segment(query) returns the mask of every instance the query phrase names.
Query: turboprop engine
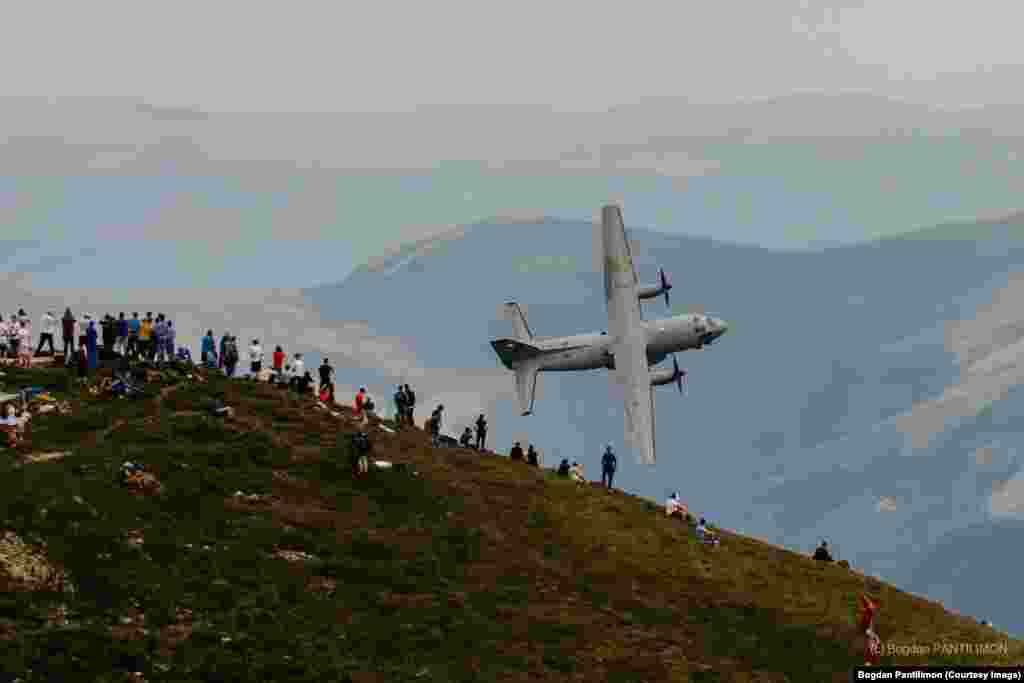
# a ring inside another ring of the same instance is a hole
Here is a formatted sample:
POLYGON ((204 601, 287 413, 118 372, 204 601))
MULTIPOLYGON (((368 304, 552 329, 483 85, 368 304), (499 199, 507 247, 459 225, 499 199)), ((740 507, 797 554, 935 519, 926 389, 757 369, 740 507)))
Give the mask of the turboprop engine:
POLYGON ((675 356, 673 356, 673 369, 655 370, 650 371, 650 382, 652 386, 658 386, 676 383, 681 394, 682 392, 682 380, 687 374, 685 370, 680 370, 675 356))
POLYGON ((669 306, 669 295, 668 293, 672 286, 668 281, 665 273, 663 269, 659 267, 659 284, 655 285, 644 285, 638 288, 638 298, 642 300, 656 297, 663 294, 665 298, 666 306, 669 306))

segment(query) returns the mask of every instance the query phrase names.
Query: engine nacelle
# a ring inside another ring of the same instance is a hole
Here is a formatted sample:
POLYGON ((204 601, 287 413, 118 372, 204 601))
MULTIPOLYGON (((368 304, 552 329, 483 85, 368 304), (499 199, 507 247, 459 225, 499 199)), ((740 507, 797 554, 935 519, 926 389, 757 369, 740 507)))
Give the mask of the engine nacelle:
POLYGON ((654 298, 661 295, 667 290, 660 285, 645 285, 638 288, 638 298, 642 300, 654 298))
POLYGON ((660 386, 673 383, 678 379, 675 371, 670 369, 650 371, 650 382, 652 386, 660 386))
POLYGON ((682 380, 687 374, 685 370, 680 370, 677 361, 673 355, 673 365, 672 369, 656 370, 650 367, 649 371, 650 385, 655 386, 668 385, 666 384, 675 383, 682 394, 682 380))
POLYGON ((664 270, 659 268, 659 280, 658 284, 650 285, 643 285, 638 288, 637 293, 639 299, 642 300, 653 298, 662 295, 665 297, 666 306, 670 305, 668 292, 672 287, 668 280, 664 270))

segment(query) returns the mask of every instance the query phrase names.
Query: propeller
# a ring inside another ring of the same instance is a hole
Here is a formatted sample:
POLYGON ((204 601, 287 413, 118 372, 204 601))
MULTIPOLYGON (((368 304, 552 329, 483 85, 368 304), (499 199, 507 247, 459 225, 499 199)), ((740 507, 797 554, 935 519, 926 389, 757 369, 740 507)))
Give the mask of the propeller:
POLYGON ((659 268, 659 274, 661 287, 663 291, 667 309, 670 308, 669 291, 673 286, 668 282, 667 277, 663 268, 659 268))
MULTIPOLYGON (((680 393, 683 394, 683 383, 687 373, 686 371, 681 371, 678 365, 675 355, 673 355, 674 376, 680 393)), ((687 393, 688 396, 688 390, 687 393)))

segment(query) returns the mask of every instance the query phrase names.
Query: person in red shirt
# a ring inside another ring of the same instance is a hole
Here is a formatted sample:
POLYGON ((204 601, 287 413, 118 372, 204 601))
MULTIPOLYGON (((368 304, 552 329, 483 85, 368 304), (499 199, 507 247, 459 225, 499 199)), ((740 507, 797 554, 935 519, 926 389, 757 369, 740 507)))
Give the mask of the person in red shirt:
POLYGON ((881 640, 874 630, 874 618, 879 606, 863 593, 859 598, 860 606, 860 612, 858 624, 865 637, 865 666, 879 665, 881 656, 881 640))
POLYGON ((272 355, 272 361, 274 373, 278 376, 279 380, 283 375, 283 370, 285 354, 279 344, 272 355))
POLYGON ((358 392, 355 397, 354 404, 354 411, 357 416, 361 415, 366 396, 366 388, 361 386, 358 392))

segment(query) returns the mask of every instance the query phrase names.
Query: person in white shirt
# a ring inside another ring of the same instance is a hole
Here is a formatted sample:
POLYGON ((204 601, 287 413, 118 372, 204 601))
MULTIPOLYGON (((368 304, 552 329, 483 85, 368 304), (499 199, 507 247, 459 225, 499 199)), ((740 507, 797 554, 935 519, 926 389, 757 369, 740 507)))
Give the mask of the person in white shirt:
POLYGON ((44 344, 48 344, 50 349, 50 355, 55 355, 54 341, 54 337, 57 327, 57 320, 52 311, 47 311, 41 319, 40 330, 40 337, 38 346, 35 355, 40 355, 44 344))
POLYGON ((297 387, 299 381, 305 373, 304 361, 303 361, 301 353, 295 353, 291 368, 291 375, 289 379, 289 386, 293 388, 297 387))
POLYGON ((254 339, 249 349, 251 368, 251 373, 255 376, 259 374, 262 369, 263 355, 263 351, 258 339, 254 339))
POLYGON ((19 324, 20 326, 17 332, 18 338, 19 360, 17 365, 24 368, 31 368, 31 360, 33 355, 31 347, 31 329, 29 323, 25 320, 21 320, 19 324))

